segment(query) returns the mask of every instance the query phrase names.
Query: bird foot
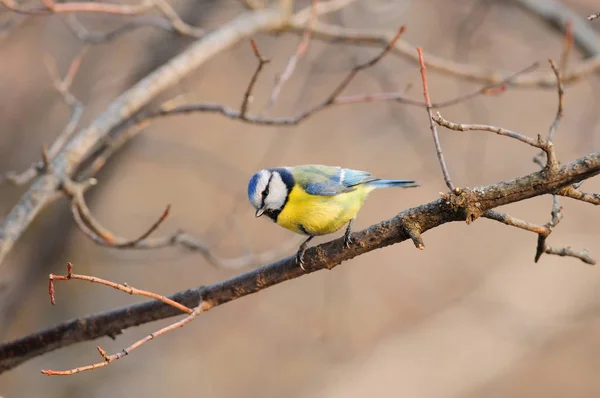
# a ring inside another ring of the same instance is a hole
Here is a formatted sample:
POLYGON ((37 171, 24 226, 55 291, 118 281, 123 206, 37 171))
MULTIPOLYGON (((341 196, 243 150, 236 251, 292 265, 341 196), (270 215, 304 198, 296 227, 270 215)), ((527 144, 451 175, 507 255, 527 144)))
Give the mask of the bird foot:
POLYGON ((353 239, 352 241, 350 234, 344 236, 344 240, 343 242, 345 246, 345 247, 349 249, 351 244, 353 243, 353 239))
POLYGON ((307 271, 305 267, 304 266, 304 262, 303 258, 304 252, 307 250, 304 248, 300 248, 297 253, 296 256, 296 262, 300 267, 302 270, 306 272, 307 271))

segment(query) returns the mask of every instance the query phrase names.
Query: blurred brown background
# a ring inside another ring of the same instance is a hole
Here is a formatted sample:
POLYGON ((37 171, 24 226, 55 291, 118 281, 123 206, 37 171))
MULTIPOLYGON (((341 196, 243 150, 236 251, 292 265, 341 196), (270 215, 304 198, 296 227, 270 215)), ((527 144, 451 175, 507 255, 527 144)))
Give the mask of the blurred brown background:
MULTIPOLYGON (((600 395, 600 303, 598 270, 571 258, 545 256, 534 264, 536 235, 482 219, 471 225, 456 223, 427 232, 422 253, 408 242, 364 255, 329 272, 318 272, 212 310, 186 327, 158 339, 104 369, 64 378, 41 376, 40 368, 64 369, 99 361, 96 344, 113 353, 172 320, 127 330, 115 341, 106 338, 46 354, 0 376, 0 397, 160 397, 358 397, 373 396, 434 397, 588 397, 600 395)), ((424 185, 420 189, 381 191, 370 196, 355 225, 361 229, 409 207, 434 200, 444 188, 424 110, 391 103, 370 103, 330 109, 295 127, 254 127, 212 115, 194 115, 158 121, 135 139, 98 174, 99 184, 87 194, 93 212, 105 225, 125 236, 136 236, 154 221, 168 202, 173 213, 157 234, 181 228, 209 242, 219 256, 234 257, 244 253, 243 239, 257 253, 296 238, 293 234, 264 220, 256 220, 246 198, 247 180, 255 170, 270 166, 319 163, 365 169, 383 177, 419 179, 424 185)), ((64 199, 45 210, 6 260, 28 270, 15 284, 21 293, 13 314, 4 314, 3 342, 68 319, 142 300, 107 288, 82 282, 59 283, 55 308, 47 298, 47 273, 63 273, 66 260, 75 263, 77 273, 91 274, 164 294, 229 278, 245 270, 215 270, 199 255, 177 248, 154 251, 124 251, 98 247, 75 228, 64 199)), ((362 0, 329 19, 344 26, 394 29, 405 23, 409 29, 403 38, 439 56, 496 69, 520 70, 533 62, 559 58, 564 35, 510 1, 438 0, 404 1, 362 0)), ((0 39, 0 170, 22 170, 39 157, 41 143, 51 143, 67 121, 70 112, 54 89, 42 60, 45 53, 54 58, 63 73, 81 46, 57 17, 30 18, 0 39)), ((89 50, 71 91, 86 105, 84 125, 124 90, 192 42, 148 27, 89 50)), ((458 186, 488 184, 534 171, 532 148, 488 133, 439 132, 453 179, 458 186)), ((373 56, 379 50, 351 45, 329 44, 314 40, 273 112, 280 115, 293 115, 324 98, 352 66, 373 56)), ((499 97, 481 97, 442 112, 451 121, 495 124, 533 135, 546 132, 556 112, 555 90, 511 89, 499 97)), ((212 60, 163 98, 186 93, 189 99, 238 106, 256 63, 247 41, 212 60)), ((599 85, 595 74, 567 87, 564 118, 555 141, 559 158, 565 162, 600 148, 599 85)), ((597 260, 600 256, 599 212, 593 206, 562 198, 565 218, 549 239, 550 245, 589 248, 597 260)), ((421 99, 420 76, 416 65, 392 55, 356 78, 347 94, 401 90, 413 83, 412 97, 421 99)), ((273 60, 259 80, 251 110, 260 111, 268 99, 275 74, 281 71, 300 39, 296 34, 256 36, 263 55, 273 60)), ((212 29, 245 10, 238 0, 180 1, 172 3, 188 23, 212 29)), ((434 101, 450 98, 479 86, 430 71, 430 90, 434 101)), ((506 207, 511 214, 540 224, 548 221, 552 198, 543 197, 506 207)), ((0 218, 7 214, 24 189, 0 185, 0 218)), ((583 16, 600 10, 596 0, 572 0, 563 2, 583 16)), ((83 19, 99 29, 118 25, 118 20, 98 17, 83 19)), ((585 183, 585 191, 600 191, 597 178, 585 183)), ((583 58, 574 50, 571 65, 583 58)))

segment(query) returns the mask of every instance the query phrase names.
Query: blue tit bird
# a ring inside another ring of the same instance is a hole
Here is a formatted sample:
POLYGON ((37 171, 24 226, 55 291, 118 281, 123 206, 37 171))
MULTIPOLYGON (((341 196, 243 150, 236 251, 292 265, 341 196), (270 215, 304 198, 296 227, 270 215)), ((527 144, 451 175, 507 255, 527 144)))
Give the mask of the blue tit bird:
POLYGON ((351 228, 354 220, 369 193, 377 188, 398 187, 406 188, 420 186, 418 182, 410 180, 387 180, 374 177, 368 172, 332 166, 318 165, 298 165, 300 166, 271 168, 258 171, 251 178, 248 185, 248 199, 256 211, 255 216, 259 217, 264 214, 277 224, 296 233, 309 236, 298 248, 296 260, 304 271, 303 256, 309 241, 316 236, 334 233, 347 224, 343 242, 348 248, 351 243, 351 228))

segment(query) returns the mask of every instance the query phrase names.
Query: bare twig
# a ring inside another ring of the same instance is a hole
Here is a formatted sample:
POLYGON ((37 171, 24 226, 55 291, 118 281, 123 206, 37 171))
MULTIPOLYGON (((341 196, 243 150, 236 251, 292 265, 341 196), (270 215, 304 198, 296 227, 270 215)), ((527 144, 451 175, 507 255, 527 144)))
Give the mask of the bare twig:
POLYGON ((259 62, 255 71, 248 85, 243 97, 243 101, 241 105, 239 114, 241 119, 243 120, 245 119, 249 103, 251 101, 252 91, 255 84, 259 75, 265 64, 269 63, 271 61, 263 58, 260 53, 255 41, 251 39, 251 46, 253 50, 255 56, 259 62))
POLYGON ((547 233, 547 227, 541 226, 516 218, 504 213, 494 210, 489 210, 482 214, 485 217, 493 220, 498 221, 506 225, 515 227, 532 232, 539 234, 547 233))
POLYGON ((82 13, 102 13, 120 15, 135 15, 140 14, 149 10, 154 6, 154 0, 144 0, 138 4, 132 5, 125 5, 104 3, 88 2, 73 2, 57 3, 53 0, 42 0, 43 6, 26 7, 13 0, 0 0, 3 5, 10 10, 15 12, 27 14, 71 13, 75 12, 82 13))
POLYGON ((573 28, 573 23, 569 20, 565 27, 565 35, 563 47, 560 60, 559 69, 562 76, 564 76, 567 72, 569 58, 572 51, 574 45, 573 28))
MULTIPOLYGON (((119 148, 142 131, 149 123, 158 118, 197 112, 210 113, 217 113, 234 120, 239 120, 246 123, 270 126, 292 126, 300 123, 313 114, 324 109, 329 106, 391 100, 416 106, 425 107, 425 102, 413 100, 405 97, 404 93, 377 93, 375 94, 362 94, 336 97, 329 105, 324 106, 324 102, 293 117, 270 117, 254 116, 245 114, 243 118, 241 112, 221 104, 202 103, 198 104, 188 104, 177 106, 171 106, 172 101, 168 101, 162 105, 158 111, 138 114, 130 123, 125 125, 120 132, 115 133, 110 141, 91 156, 92 161, 80 175, 84 178, 88 178, 95 174, 119 148)), ((515 73, 500 83, 492 84, 452 99, 432 104, 432 108, 440 108, 453 105, 471 99, 478 95, 484 95, 505 90, 505 85, 513 79, 538 67, 537 62, 515 73)))
POLYGON ((558 191, 557 190, 557 195, 563 196, 578 200, 592 204, 596 205, 600 205, 600 194, 583 192, 578 189, 576 189, 572 187, 566 187, 558 191))
POLYGON ((264 109, 263 113, 268 112, 276 102, 284 85, 294 72, 296 66, 301 57, 304 55, 308 47, 312 34, 312 29, 317 17, 317 9, 319 0, 312 0, 312 9, 311 16, 304 31, 302 39, 295 52, 289 59, 287 64, 283 72, 276 81, 271 93, 267 107, 264 109))
MULTIPOLYGON (((447 100, 431 103, 431 109, 437 109, 452 106, 469 100, 481 95, 495 95, 506 91, 506 85, 519 76, 530 72, 538 67, 540 63, 536 62, 531 65, 509 76, 501 82, 486 85, 483 87, 447 100)), ((371 102, 386 101, 395 101, 399 103, 422 107, 427 107, 426 102, 408 98, 404 92, 383 92, 379 93, 361 94, 336 97, 335 104, 340 105, 371 102)))
POLYGON ((161 335, 183 326, 191 321, 201 312, 207 311, 211 307, 206 303, 202 303, 194 309, 190 308, 162 295, 132 287, 126 284, 120 284, 110 281, 92 276, 72 274, 73 264, 67 263, 67 275, 62 275, 50 274, 49 279, 49 293, 52 305, 55 305, 55 292, 54 281, 82 280, 100 284, 116 289, 131 295, 138 295, 148 297, 157 300, 183 312, 189 314, 186 318, 149 335, 133 344, 120 352, 109 356, 99 345, 97 348, 104 361, 90 365, 76 368, 64 371, 46 370, 40 372, 47 375, 70 375, 89 370, 94 370, 103 367, 116 360, 120 359, 128 354, 135 349, 161 335))
MULTIPOLYGON (((514 73, 507 71, 494 71, 473 65, 457 62, 430 54, 424 53, 425 64, 428 69, 467 80, 490 84, 498 84, 514 73)), ((318 20, 313 27, 313 36, 325 40, 337 42, 341 41, 367 45, 381 46, 388 43, 394 34, 389 31, 357 29, 348 28, 324 23, 318 20)), ((506 85, 518 87, 539 87, 546 88, 555 87, 556 83, 555 77, 550 73, 526 73, 513 79, 506 85)), ((571 69, 569 73, 563 76, 563 84, 570 84, 592 73, 600 70, 600 51, 591 57, 571 69)), ((415 47, 405 41, 399 40, 392 51, 418 64, 419 60, 415 47)), ((303 32, 303 26, 292 20, 292 28, 294 33, 303 32)), ((577 36, 577 26, 573 35, 577 36)))
POLYGON ((62 95, 64 102, 72 108, 70 119, 63 131, 51 146, 48 152, 51 159, 55 157, 71 138, 83 115, 83 104, 70 92, 70 88, 75 77, 79 70, 84 57, 89 47, 84 46, 72 61, 64 78, 60 80, 55 64, 48 59, 46 59, 47 68, 52 78, 57 91, 62 95))
POLYGON ((499 127, 477 124, 460 124, 454 123, 443 118, 439 112, 433 116, 433 120, 439 125, 455 131, 488 131, 500 135, 509 137, 517 140, 536 148, 543 149, 545 141, 540 139, 536 140, 520 133, 499 127))
POLYGON ((82 280, 107 286, 131 295, 138 295, 158 300, 176 308, 185 313, 191 313, 193 310, 183 305, 168 298, 155 293, 135 288, 125 284, 120 284, 110 281, 92 276, 73 274, 73 264, 69 262, 67 265, 67 274, 65 275, 49 274, 49 294, 52 306, 56 304, 55 295, 55 285, 54 281, 82 280))
POLYGON ((544 253, 553 255, 557 255, 563 257, 567 256, 572 257, 579 259, 585 263, 591 265, 595 265, 596 261, 589 256, 587 248, 578 252, 574 251, 570 247, 560 248, 556 249, 549 246, 545 246, 544 253))
POLYGON ((182 30, 175 28, 173 23, 166 18, 149 16, 139 16, 134 18, 114 29, 107 32, 99 32, 91 31, 87 28, 76 18, 75 14, 69 14, 64 19, 66 25, 75 36, 82 42, 92 44, 99 44, 108 42, 115 39, 123 34, 128 33, 140 28, 148 27, 152 27, 194 38, 201 38, 205 33, 203 29, 192 27, 185 29, 185 35, 182 30))
MULTIPOLYGON (((557 67, 553 61, 549 58, 549 62, 557 82, 558 102, 557 111, 553 122, 549 130, 546 143, 548 149, 542 149, 546 155, 546 165, 550 170, 554 170, 558 167, 558 163, 553 146, 553 137, 560 122, 563 116, 563 107, 564 89, 561 72, 557 67)), ((540 167, 545 167, 541 161, 542 152, 534 158, 534 162, 540 165, 540 167)))
POLYGON ((174 246, 180 246, 188 250, 200 253, 210 264, 217 268, 236 269, 260 264, 271 261, 288 252, 297 245, 297 239, 293 239, 286 243, 276 248, 261 254, 255 254, 250 252, 246 255, 235 258, 222 258, 215 256, 206 244, 180 230, 168 236, 151 238, 149 237, 165 220, 169 216, 170 206, 167 206, 159 218, 143 233, 138 238, 130 239, 120 237, 107 229, 93 216, 85 201, 84 192, 90 187, 96 184, 95 179, 90 179, 82 183, 76 183, 67 179, 63 181, 62 187, 65 192, 72 200, 71 204, 72 214, 78 228, 89 238, 96 243, 102 246, 119 249, 157 249, 174 246))
POLYGON ((553 61, 549 60, 550 65, 552 69, 555 74, 557 81, 558 98, 558 102, 557 111, 553 122, 549 130, 547 141, 551 142, 558 126, 563 116, 563 109, 564 87, 562 81, 561 73, 553 61))
MULTIPOLYGON (((410 239, 409 235, 404 232, 404 222, 418 225, 420 234, 449 222, 458 221, 463 222, 476 211, 483 212, 511 203, 554 192, 600 173, 600 152, 596 152, 561 166, 557 173, 541 171, 492 185, 461 190, 460 194, 451 193, 446 197, 402 212, 390 219, 353 234, 353 239, 358 243, 349 248, 345 248, 341 238, 308 249, 305 255, 305 266, 309 274, 322 269, 332 269, 343 262, 368 252, 410 239)), ((127 328, 160 319, 180 315, 181 311, 163 303, 153 301, 70 321, 0 346, 0 372, 13 368, 27 360, 51 351, 80 342, 92 340, 105 336, 115 336, 127 328)), ((212 307, 221 305, 286 281, 306 275, 297 265, 294 257, 290 256, 219 283, 188 290, 168 297, 190 308, 205 302, 212 307)))
POLYGON ((183 36, 198 38, 202 37, 205 33, 204 29, 199 28, 188 24, 183 21, 177 13, 172 7, 166 0, 153 0, 155 8, 157 8, 165 17, 173 28, 174 31, 183 36))
MULTIPOLYGON (((582 257, 580 253, 573 252, 569 248, 559 249, 552 249, 547 244, 547 239, 552 232, 553 228, 557 226, 563 218, 562 209, 557 193, 553 193, 552 199, 551 218, 549 222, 545 225, 546 231, 538 234, 538 238, 534 260, 536 263, 541 258, 542 254, 558 254, 562 256, 572 256, 580 259, 589 264, 588 257, 582 257)), ((559 69, 550 58, 549 63, 555 76, 557 83, 557 90, 558 98, 556 115, 549 129, 547 139, 552 149, 553 147, 553 137, 563 116, 564 88, 562 81, 562 77, 563 69, 559 69)), ((554 173, 558 168, 558 163, 553 150, 550 152, 546 152, 547 164, 547 169, 554 173)), ((561 66, 566 65, 569 49, 569 38, 570 22, 567 26, 566 42, 564 48, 561 66)), ((541 159, 544 154, 543 152, 532 159, 543 169, 545 167, 541 159)), ((587 249, 584 250, 587 256, 587 249)))
POLYGON ((436 152, 440 165, 446 185, 450 190, 454 190, 455 188, 453 184, 445 161, 438 134, 436 125, 434 122, 433 118, 431 102, 429 94, 426 73, 426 69, 423 57, 423 53, 421 48, 416 48, 419 56, 420 68, 424 93, 424 95, 430 128, 432 132, 436 152))
MULTIPOLYGON (((338 96, 348 85, 358 72, 374 65, 382 59, 389 51, 394 42, 392 42, 381 53, 368 62, 355 66, 343 80, 332 92, 327 98, 320 103, 292 117, 266 117, 250 115, 242 113, 244 102, 247 106, 246 95, 250 97, 248 89, 252 89, 252 79, 249 85, 242 104, 242 110, 236 110, 221 104, 202 103, 198 104, 187 104, 174 107, 170 106, 162 106, 158 111, 138 114, 127 125, 123 126, 123 130, 116 134, 111 141, 101 148, 99 153, 94 153, 94 159, 83 173, 83 177, 89 177, 102 167, 110 156, 129 140, 142 131, 145 126, 153 120, 164 117, 198 112, 217 113, 233 120, 238 120, 246 123, 269 126, 290 126, 297 125, 313 115, 331 106, 339 104, 345 104, 345 97, 338 96)), ((259 69, 262 58, 256 46, 255 53, 259 59, 259 69)), ((394 40, 398 39, 404 30, 404 26, 398 32, 394 40)), ((253 76, 253 80, 255 80, 260 68, 253 76)), ((366 97, 364 102, 368 102, 370 98, 366 97)))
POLYGON ((592 14, 587 17, 587 18, 589 21, 593 21, 595 19, 600 18, 600 12, 597 12, 599 13, 592 14))
POLYGON ((171 30, 181 35, 199 38, 205 33, 202 29, 194 27, 184 22, 166 0, 144 0, 134 5, 91 2, 73 2, 57 3, 53 0, 42 0, 42 6, 28 7, 22 6, 14 0, 0 0, 1 4, 12 11, 24 14, 63 14, 86 13, 101 13, 126 16, 136 16, 154 9, 158 10, 165 18, 151 17, 131 22, 112 32, 102 35, 89 33, 74 17, 69 19, 69 25, 80 39, 94 43, 107 41, 109 36, 113 38, 119 34, 143 26, 154 26, 167 30, 171 30))
POLYGON ((65 103, 71 107, 71 116, 66 126, 47 151, 42 150, 42 154, 48 159, 33 164, 27 169, 21 173, 9 172, 0 175, 0 184, 7 181, 15 185, 23 185, 28 183, 40 173, 45 171, 48 164, 48 160, 52 160, 60 151, 72 136, 83 115, 83 106, 77 98, 70 93, 69 89, 78 71, 87 48, 85 46, 72 61, 65 77, 61 79, 57 70, 56 64, 48 58, 44 58, 49 73, 53 81, 54 86, 61 95, 65 103))
POLYGON ((84 193, 87 188, 96 184, 96 179, 91 179, 82 184, 65 179, 63 182, 62 187, 65 192, 72 200, 72 213, 78 227, 89 237, 95 242, 104 246, 116 248, 135 248, 138 246, 142 248, 152 248, 152 245, 146 239, 165 221, 169 214, 170 208, 169 204, 155 223, 137 238, 129 240, 121 238, 116 236, 101 225, 92 215, 84 199, 84 193))

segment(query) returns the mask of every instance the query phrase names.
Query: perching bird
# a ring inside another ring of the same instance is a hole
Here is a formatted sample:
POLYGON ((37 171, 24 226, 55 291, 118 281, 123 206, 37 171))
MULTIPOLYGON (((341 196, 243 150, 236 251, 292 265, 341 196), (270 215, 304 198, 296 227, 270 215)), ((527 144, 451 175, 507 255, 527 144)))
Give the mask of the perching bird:
POLYGON ((344 243, 348 248, 351 243, 351 225, 367 196, 373 189, 391 187, 416 187, 420 184, 411 180, 392 180, 378 179, 367 172, 332 166, 316 165, 299 165, 301 166, 270 168, 261 170, 254 174, 248 183, 248 194, 249 200, 256 210, 256 218, 264 214, 281 226, 299 234, 308 235, 308 237, 300 246, 296 256, 297 261, 304 271, 303 256, 309 241, 316 236, 329 234, 338 230, 347 223, 344 239, 344 243))

